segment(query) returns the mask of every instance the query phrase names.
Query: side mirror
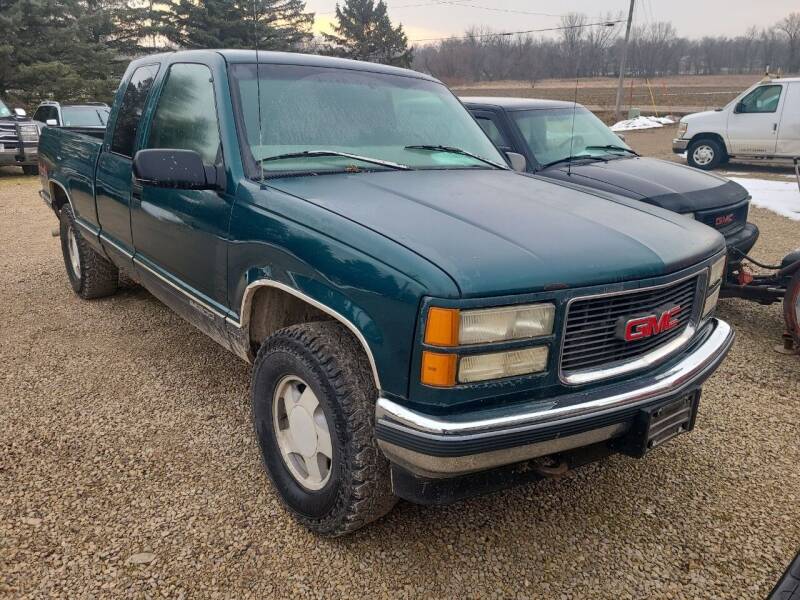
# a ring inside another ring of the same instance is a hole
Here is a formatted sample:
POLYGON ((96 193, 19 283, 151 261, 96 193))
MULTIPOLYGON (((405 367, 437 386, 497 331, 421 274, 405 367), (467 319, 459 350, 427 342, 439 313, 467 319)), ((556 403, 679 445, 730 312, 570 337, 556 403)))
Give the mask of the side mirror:
POLYGON ((521 154, 514 152, 507 151, 505 153, 511 166, 513 170, 520 172, 525 172, 527 169, 527 162, 524 156, 521 154))
POLYGON ((45 124, 48 126, 57 126, 58 124, 57 120, 55 119, 47 119, 45 124))
POLYGON ((205 167, 200 155, 196 152, 191 150, 169 149, 145 149, 137 152, 133 161, 133 176, 140 185, 163 188, 198 190, 205 190, 216 189, 218 180, 216 167, 205 167))
POLYGON ((15 115, 19 117, 25 117, 27 114, 25 110, 21 108, 15 108, 14 111, 15 115))
POLYGON ((624 143, 626 140, 626 139, 624 135, 619 133, 616 133, 617 137, 623 141, 624 143))
POLYGON ((734 109, 734 113, 737 114, 745 112, 743 111, 744 107, 743 102, 737 102, 734 109))

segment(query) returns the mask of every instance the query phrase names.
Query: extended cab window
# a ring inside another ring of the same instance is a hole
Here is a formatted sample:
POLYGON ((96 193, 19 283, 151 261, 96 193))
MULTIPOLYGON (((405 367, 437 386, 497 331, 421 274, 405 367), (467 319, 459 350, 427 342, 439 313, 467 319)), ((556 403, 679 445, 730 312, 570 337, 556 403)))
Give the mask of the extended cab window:
POLYGON ((757 88, 751 92, 739 103, 738 113, 771 113, 776 112, 779 102, 782 89, 782 85, 766 85, 757 88))
POLYGON ((111 151, 125 156, 132 157, 135 145, 139 122, 150 90, 158 70, 158 65, 148 65, 137 68, 132 75, 121 104, 117 117, 111 145, 111 151))
POLYGON ((210 70, 206 66, 197 64, 177 64, 172 66, 160 97, 155 115, 152 121, 147 147, 192 150, 198 152, 206 164, 215 164, 220 146, 220 141, 214 93, 210 70))

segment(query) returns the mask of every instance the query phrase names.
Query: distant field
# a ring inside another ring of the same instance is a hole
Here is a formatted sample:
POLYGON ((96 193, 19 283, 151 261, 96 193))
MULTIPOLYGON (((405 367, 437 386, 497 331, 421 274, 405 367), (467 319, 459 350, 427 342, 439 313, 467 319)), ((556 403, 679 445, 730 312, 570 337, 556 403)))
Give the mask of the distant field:
MULTIPOLYGON (((624 108, 637 107, 647 114, 684 114, 723 106, 746 88, 759 80, 759 75, 745 75, 693 76, 681 76, 652 79, 648 82, 640 78, 625 80, 624 108)), ((491 81, 451 86, 459 96, 509 96, 567 100, 573 100, 575 93, 575 80, 554 79, 533 82, 525 81, 491 81)), ((609 116, 616 100, 616 80, 609 78, 580 79, 578 86, 578 102, 587 106, 604 117, 609 116)))

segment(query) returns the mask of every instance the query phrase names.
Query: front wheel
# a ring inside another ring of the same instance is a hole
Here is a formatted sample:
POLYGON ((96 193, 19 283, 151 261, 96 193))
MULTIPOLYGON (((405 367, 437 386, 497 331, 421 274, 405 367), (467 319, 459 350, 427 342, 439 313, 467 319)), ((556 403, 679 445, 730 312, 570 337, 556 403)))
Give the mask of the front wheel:
POLYGON ((391 510, 397 499, 391 492, 389 464, 377 446, 374 436, 374 413, 377 394, 369 364, 360 346, 350 333, 338 323, 325 321, 292 326, 278 331, 267 339, 260 348, 253 369, 251 395, 253 424, 266 470, 283 503, 301 524, 319 535, 336 536, 351 532, 379 518, 391 510))
POLYGON ((797 271, 791 279, 786 292, 783 305, 786 327, 793 339, 795 348, 800 352, 800 271, 797 271))
POLYGON ((687 151, 687 160, 689 165, 696 168, 704 170, 712 170, 726 160, 726 154, 724 149, 718 141, 711 139, 700 139, 691 143, 687 151))

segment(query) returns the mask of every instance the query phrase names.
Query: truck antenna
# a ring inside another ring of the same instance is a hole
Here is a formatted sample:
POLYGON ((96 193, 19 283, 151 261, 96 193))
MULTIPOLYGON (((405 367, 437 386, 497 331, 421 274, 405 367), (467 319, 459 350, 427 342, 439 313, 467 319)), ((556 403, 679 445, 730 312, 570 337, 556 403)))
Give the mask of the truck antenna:
MULTIPOLYGON (((256 5, 258 0, 252 0, 253 20, 253 26, 256 66, 255 73, 257 89, 258 123, 259 135, 259 151, 262 151, 264 145, 263 138, 262 112, 261 107, 260 80, 259 42, 258 27, 258 17, 256 5)), ((258 158, 258 165, 262 182, 264 179, 264 166, 262 161, 258 158)))

